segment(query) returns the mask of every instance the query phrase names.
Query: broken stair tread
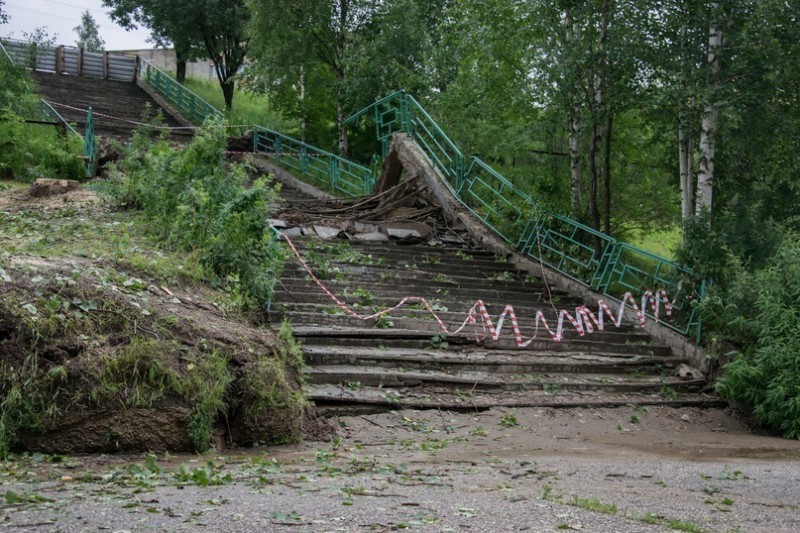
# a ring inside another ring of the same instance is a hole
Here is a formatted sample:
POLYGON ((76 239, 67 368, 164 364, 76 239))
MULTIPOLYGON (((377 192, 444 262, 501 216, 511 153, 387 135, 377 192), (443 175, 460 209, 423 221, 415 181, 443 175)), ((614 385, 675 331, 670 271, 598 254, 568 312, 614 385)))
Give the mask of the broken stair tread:
POLYGON ((342 365, 316 365, 303 371, 314 383, 329 383, 333 381, 360 382, 365 384, 378 383, 390 385, 397 383, 412 385, 431 382, 456 385, 504 388, 522 386, 542 386, 546 385, 563 388, 567 390, 586 387, 604 389, 612 389, 617 388, 634 390, 673 387, 683 388, 703 385, 705 380, 684 380, 656 375, 634 375, 558 372, 552 372, 545 374, 504 374, 467 370, 448 372, 440 370, 404 370, 388 369, 383 367, 342 365))
POLYGON ((496 407, 598 407, 616 407, 632 405, 669 406, 725 407, 728 403, 714 395, 702 393, 682 393, 676 397, 669 398, 657 393, 617 393, 589 391, 565 391, 556 393, 547 391, 505 391, 495 392, 463 390, 456 391, 425 388, 411 390, 388 388, 351 388, 328 384, 306 386, 307 397, 318 404, 348 404, 373 405, 394 409, 408 408, 427 409, 462 410, 486 409, 496 407))
POLYGON ((643 363, 678 364, 686 360, 677 356, 664 357, 645 355, 636 355, 607 352, 588 353, 577 351, 553 351, 541 350, 524 352, 500 349, 492 350, 481 349, 449 350, 432 348, 428 349, 388 347, 380 348, 351 346, 303 345, 303 355, 338 356, 375 359, 441 362, 470 364, 477 363, 490 363, 499 365, 531 363, 547 360, 564 362, 571 361, 619 363, 643 363))
POLYGON ((489 350, 482 346, 480 348, 467 346, 466 349, 441 349, 434 346, 427 348, 398 348, 391 346, 375 347, 359 346, 303 345, 303 354, 339 355, 365 357, 431 360, 437 361, 446 360, 484 361, 489 360, 500 362, 512 362, 533 360, 537 358, 548 357, 561 360, 568 359, 594 361, 619 361, 620 359, 638 361, 685 361, 680 357, 665 357, 633 354, 625 354, 611 351, 589 353, 577 350, 571 351, 554 352, 546 349, 530 349, 523 352, 516 350, 505 350, 501 348, 489 350))
MULTIPOLYGON (((422 340, 429 342, 432 336, 430 332, 414 329, 400 328, 350 327, 342 325, 331 325, 321 326, 302 324, 294 324, 293 331, 297 338, 327 338, 344 339, 348 338, 367 339, 379 339, 389 342, 394 339, 407 339, 422 340)), ((562 343, 555 343, 551 338, 544 338, 537 344, 533 343, 527 348, 518 348, 513 338, 503 336, 497 342, 490 339, 483 339, 481 344, 488 348, 494 346, 505 349, 509 344, 513 344, 513 349, 531 350, 538 349, 541 345, 550 346, 557 346, 562 343)), ((605 343, 599 335, 595 334, 571 340, 570 342, 600 348, 604 346, 617 346, 613 343, 605 343)), ((448 343, 458 342, 472 344, 476 344, 474 333, 462 333, 447 336, 448 343)), ((648 345, 626 344, 622 346, 637 347, 644 347, 656 349, 669 349, 658 345, 648 345)), ((596 353, 597 349, 591 352, 596 353)))

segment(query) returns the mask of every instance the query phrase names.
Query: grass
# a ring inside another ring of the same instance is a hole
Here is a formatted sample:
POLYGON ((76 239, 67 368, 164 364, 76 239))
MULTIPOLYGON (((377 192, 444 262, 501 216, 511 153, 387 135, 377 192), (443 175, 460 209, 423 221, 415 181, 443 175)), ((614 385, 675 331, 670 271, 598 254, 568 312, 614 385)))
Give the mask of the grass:
POLYGON ((681 242, 682 234, 681 229, 677 227, 669 230, 657 231, 645 234, 641 233, 635 233, 631 235, 629 242, 632 245, 670 260, 674 259, 676 249, 681 242))
MULTIPOLYGON (((0 213, 0 223, 4 230, 0 235, 0 250, 11 254, 24 253, 50 257, 80 256, 101 262, 110 261, 133 271, 149 275, 166 284, 201 282, 204 276, 199 254, 159 249, 157 240, 146 232, 147 224, 142 215, 134 211, 124 211, 110 212, 90 203, 79 208, 75 207, 66 198, 63 206, 47 210, 32 210, 16 213, 0 213), (87 208, 97 210, 90 216, 86 213, 87 208)), ((18 183, 12 182, 9 188, 17 188, 18 183)))
MULTIPOLYGON (((231 125, 244 125, 248 127, 257 125, 278 131, 285 134, 295 136, 299 130, 298 125, 282 116, 279 111, 273 108, 267 96, 236 89, 234 94, 233 109, 228 117, 231 125)), ((218 83, 194 78, 187 78, 185 85, 217 109, 224 111, 225 107, 223 95, 218 83)))

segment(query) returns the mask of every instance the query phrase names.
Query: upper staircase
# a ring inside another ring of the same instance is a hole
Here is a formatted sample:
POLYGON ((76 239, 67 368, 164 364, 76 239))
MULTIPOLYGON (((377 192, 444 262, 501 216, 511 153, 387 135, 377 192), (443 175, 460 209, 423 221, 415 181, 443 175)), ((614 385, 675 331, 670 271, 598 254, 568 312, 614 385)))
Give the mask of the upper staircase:
MULTIPOLYGON (((181 123, 166 110, 159 105, 150 95, 135 83, 78 76, 64 75, 37 71, 33 71, 32 75, 36 83, 38 93, 64 117, 67 122, 76 123, 80 132, 85 129, 88 108, 92 108, 95 134, 122 139, 126 139, 136 127, 142 123, 142 118, 147 115, 151 117, 159 111, 164 119, 163 125, 172 128, 181 128, 181 123)), ((190 131, 173 130, 171 134, 175 136, 186 136, 191 135, 190 131)))

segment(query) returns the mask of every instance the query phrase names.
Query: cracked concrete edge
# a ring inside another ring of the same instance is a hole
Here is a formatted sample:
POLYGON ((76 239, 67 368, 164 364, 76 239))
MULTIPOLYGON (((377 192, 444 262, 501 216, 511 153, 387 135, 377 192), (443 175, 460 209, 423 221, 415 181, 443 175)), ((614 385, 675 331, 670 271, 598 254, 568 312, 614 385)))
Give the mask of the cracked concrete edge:
POLYGON ((322 199, 327 200, 336 198, 334 196, 311 185, 295 177, 287 171, 271 162, 265 157, 254 154, 248 154, 248 160, 257 170, 271 174, 275 177, 276 181, 285 185, 299 190, 303 193, 308 195, 316 199, 322 199))
MULTIPOLYGON (((521 269, 535 276, 539 276, 548 283, 571 294, 579 296, 587 305, 596 304, 598 300, 608 298, 602 294, 594 291, 583 284, 553 270, 538 262, 520 254, 492 232, 466 209, 444 183, 444 180, 430 163, 428 158, 413 140, 403 133, 395 133, 389 151, 395 151, 408 175, 418 175, 432 191, 442 207, 445 216, 452 221, 463 224, 470 236, 491 252, 508 258, 521 269)), ((704 350, 688 338, 660 324, 648 319, 643 329, 651 336, 671 349, 674 354, 683 355, 696 367, 707 375, 711 369, 711 360, 707 358, 704 350)), ((634 322, 638 321, 635 312, 626 308, 625 319, 634 322)))

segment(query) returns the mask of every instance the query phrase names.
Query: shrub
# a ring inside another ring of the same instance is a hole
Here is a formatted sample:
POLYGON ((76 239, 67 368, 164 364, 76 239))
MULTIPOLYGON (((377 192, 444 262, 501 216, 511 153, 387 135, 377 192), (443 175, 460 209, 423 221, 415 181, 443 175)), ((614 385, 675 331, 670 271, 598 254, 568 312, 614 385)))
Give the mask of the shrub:
POLYGON ((755 344, 746 344, 744 351, 725 367, 725 374, 716 384, 716 390, 724 396, 749 406, 758 420, 781 433, 787 438, 800 439, 800 336, 796 330, 800 320, 800 236, 786 239, 773 258, 748 281, 749 275, 742 270, 728 293, 732 297, 724 311, 728 316, 737 318, 723 333, 755 336, 755 344))
POLYGON ((269 302, 284 257, 269 228, 268 215, 276 197, 268 179, 260 178, 248 186, 248 173, 245 165, 228 163, 225 158, 226 138, 223 124, 208 124, 187 146, 181 149, 172 148, 164 139, 151 141, 147 131, 137 132, 126 150, 126 157, 115 173, 109 192, 118 203, 140 208, 151 223, 151 229, 168 246, 176 249, 199 252, 210 280, 214 283, 229 288, 235 300, 246 310, 265 305, 269 302))
POLYGON ((54 178, 78 179, 83 176, 85 168, 80 156, 83 142, 76 136, 70 135, 65 139, 51 126, 36 124, 26 124, 24 118, 38 116, 38 104, 36 95, 31 89, 32 83, 25 71, 9 63, 4 56, 0 53, 0 178, 32 181, 39 177, 54 178))

